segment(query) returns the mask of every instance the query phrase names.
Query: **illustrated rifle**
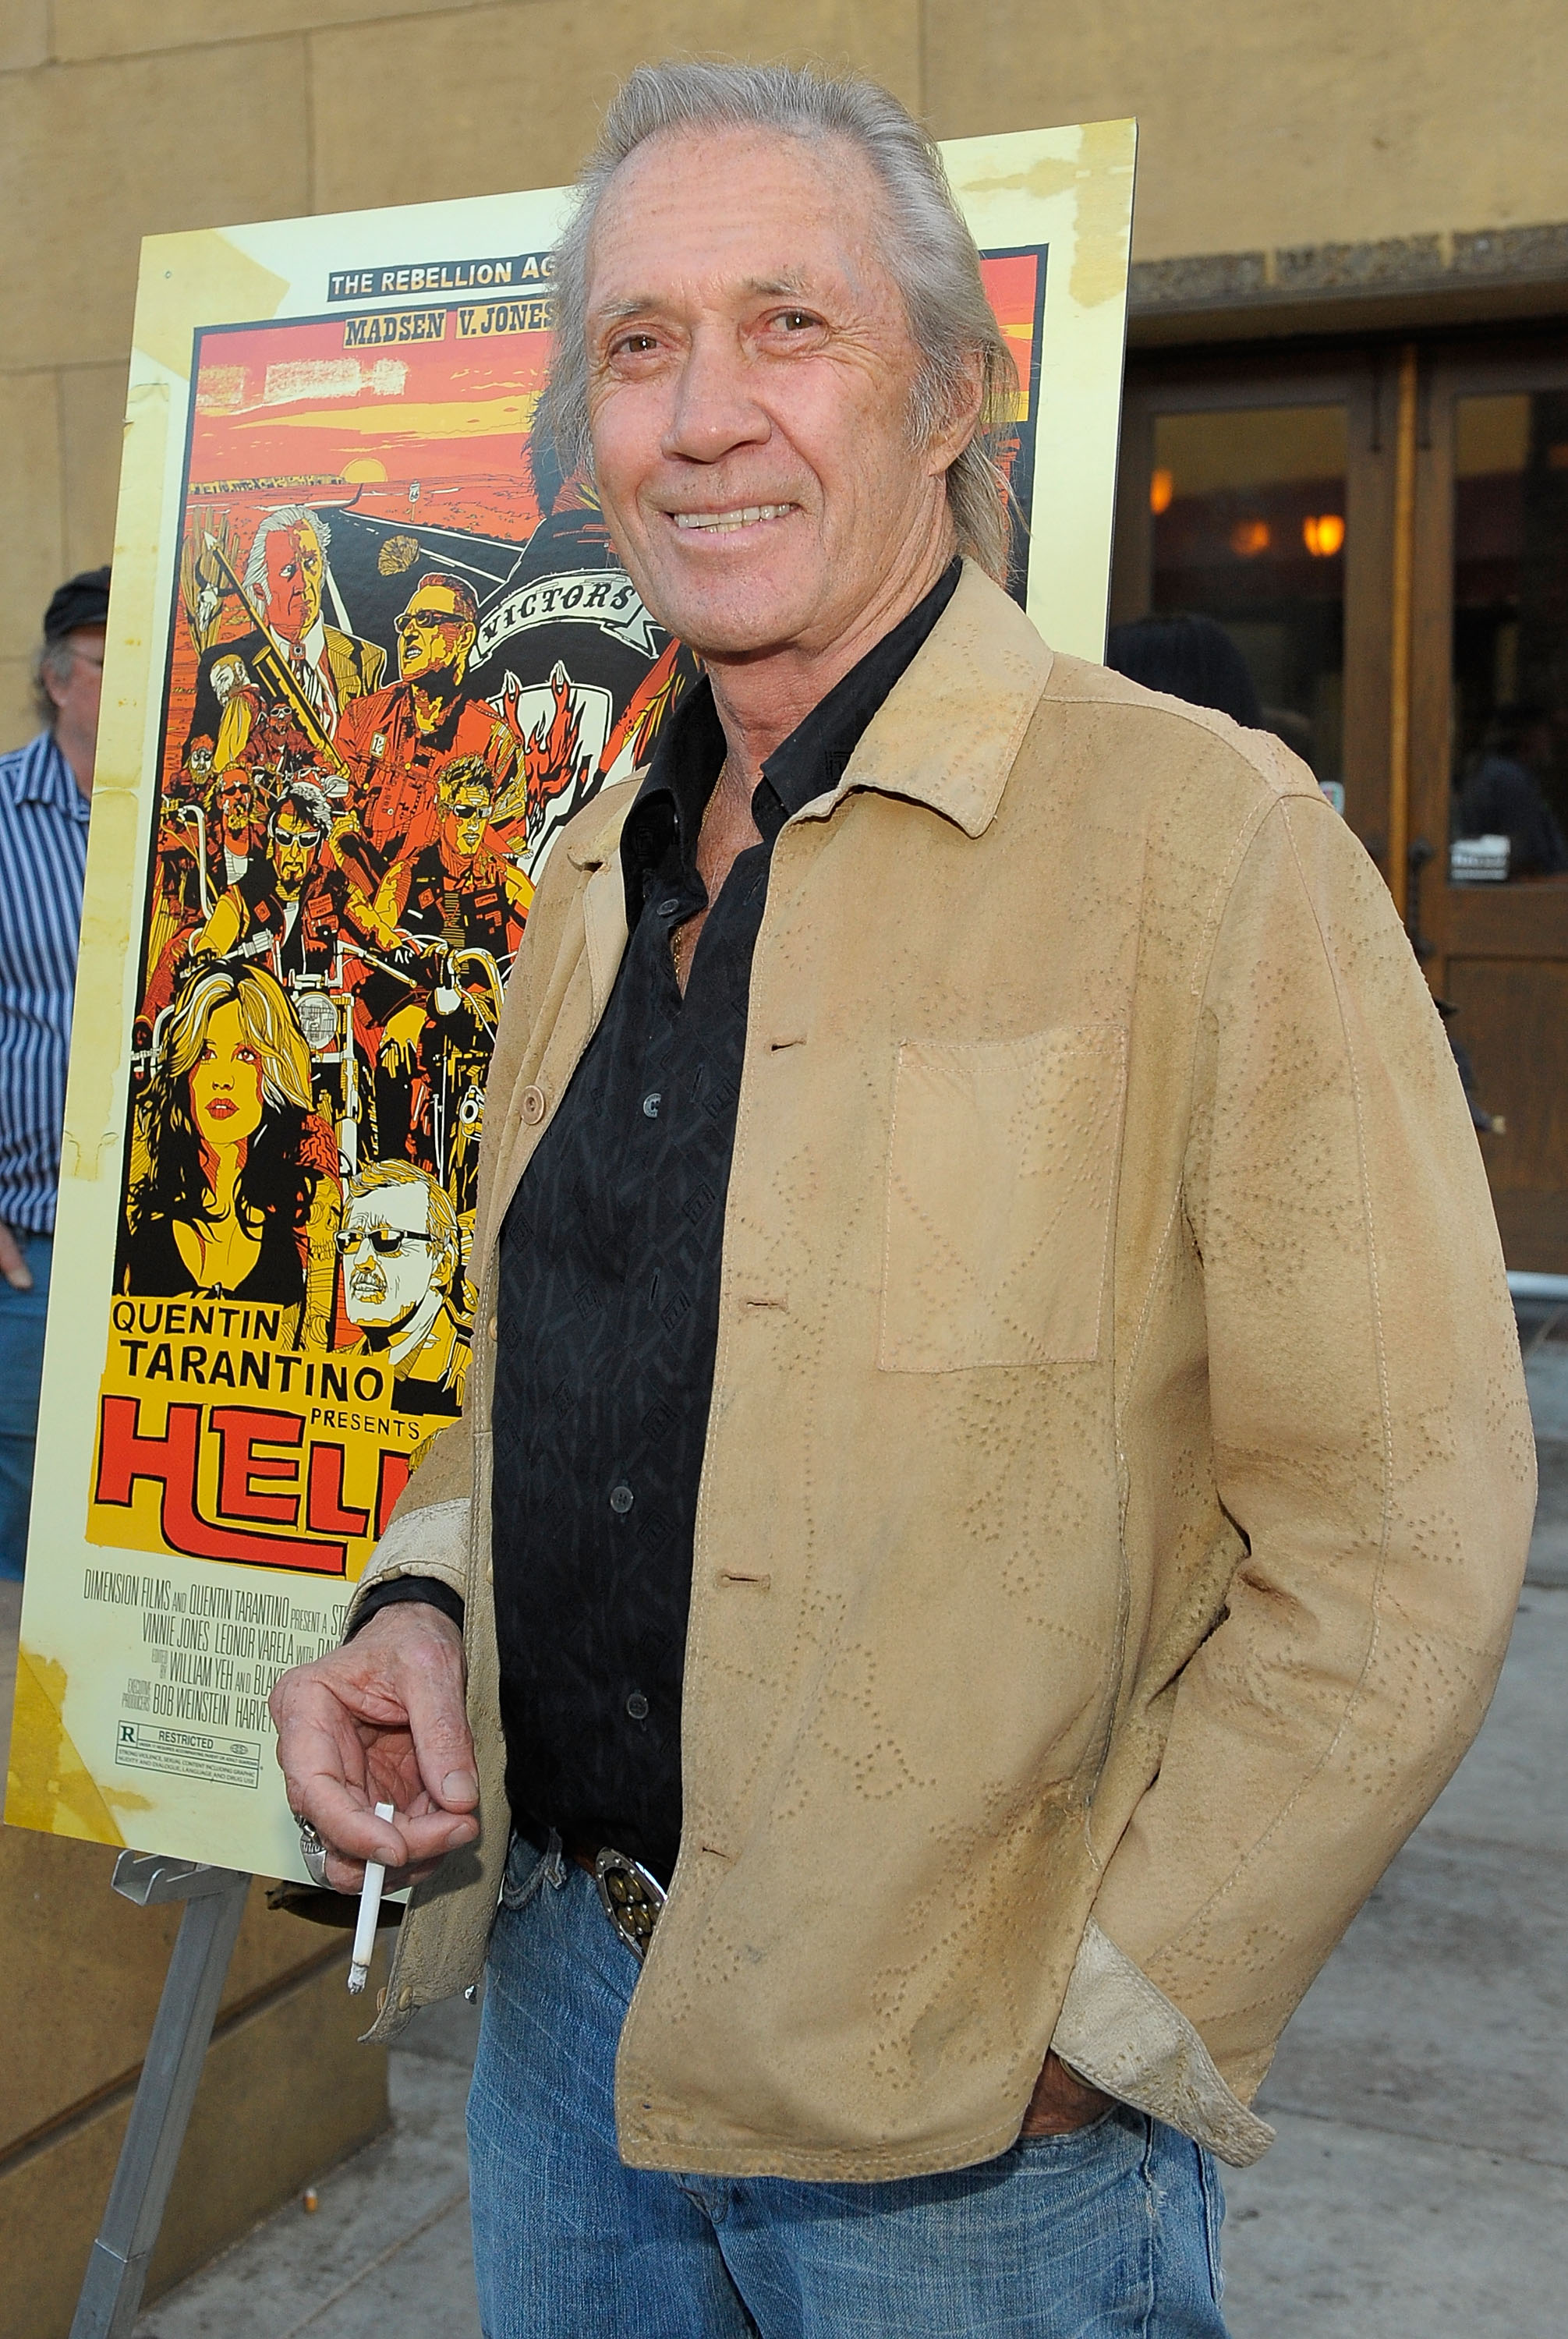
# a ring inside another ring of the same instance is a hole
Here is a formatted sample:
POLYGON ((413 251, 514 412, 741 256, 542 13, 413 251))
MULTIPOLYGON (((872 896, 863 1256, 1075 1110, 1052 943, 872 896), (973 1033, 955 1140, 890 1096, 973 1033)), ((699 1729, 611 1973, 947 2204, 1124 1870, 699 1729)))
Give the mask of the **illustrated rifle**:
MULTIPOLYGON (((269 637, 261 648, 251 656, 250 663, 276 696, 285 702, 313 748, 329 768, 346 779, 352 775, 290 669, 269 637)), ((217 538, 209 532, 204 538, 209 562, 218 569, 225 595, 238 597, 247 609, 251 609, 242 584, 217 538)))

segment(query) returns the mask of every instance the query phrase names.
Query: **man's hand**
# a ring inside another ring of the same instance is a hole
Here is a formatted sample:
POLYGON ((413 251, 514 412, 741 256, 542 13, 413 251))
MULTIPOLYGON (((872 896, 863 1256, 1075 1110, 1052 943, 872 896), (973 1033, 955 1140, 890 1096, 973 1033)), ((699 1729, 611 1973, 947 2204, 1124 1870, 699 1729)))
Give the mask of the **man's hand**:
POLYGON ((19 1291, 28 1291, 33 1288, 34 1279, 25 1261, 21 1248, 8 1226, 0 1220, 0 1274, 10 1287, 19 1291))
POLYGON ((1112 2097, 1082 2080, 1052 2051, 1049 2053, 1027 2110, 1021 2133, 1021 2137, 1065 2134, 1091 2124, 1110 2107, 1112 2097))
POLYGON ((346 1647, 279 1678, 270 1700, 291 1809, 312 1825, 329 1848, 326 1881, 337 1891, 358 1892, 368 1860, 384 1863, 391 1889, 418 1880, 478 1833, 477 1766, 465 1710, 465 1670, 461 1633, 449 1617, 423 1602, 409 1601, 380 1609, 346 1647), (376 1820, 377 1802, 394 1804, 395 1822, 376 1820))

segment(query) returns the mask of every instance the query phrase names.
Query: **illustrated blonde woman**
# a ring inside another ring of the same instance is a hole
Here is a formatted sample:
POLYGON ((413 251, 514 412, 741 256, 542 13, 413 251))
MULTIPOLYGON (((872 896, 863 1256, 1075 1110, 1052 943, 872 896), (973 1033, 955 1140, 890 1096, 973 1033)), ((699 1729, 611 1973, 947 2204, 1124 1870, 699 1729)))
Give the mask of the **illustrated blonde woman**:
POLYGON ((312 1106, 310 1054, 282 986, 261 967, 209 966, 190 976, 161 1026, 150 1083, 136 1113, 126 1224, 117 1279, 119 1289, 137 1297, 199 1296, 278 1306, 291 1312, 278 1337, 297 1347, 328 1346, 340 1195, 335 1140, 312 1106))

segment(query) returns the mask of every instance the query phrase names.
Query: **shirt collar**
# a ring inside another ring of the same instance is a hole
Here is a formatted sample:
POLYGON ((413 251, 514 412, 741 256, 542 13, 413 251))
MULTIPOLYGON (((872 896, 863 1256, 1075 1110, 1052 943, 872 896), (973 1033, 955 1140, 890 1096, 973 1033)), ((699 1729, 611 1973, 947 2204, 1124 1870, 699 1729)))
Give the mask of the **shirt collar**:
MULTIPOLYGON (((758 827, 770 843, 787 819, 837 786, 863 735, 938 622, 957 587, 963 564, 956 556, 922 599, 844 675, 764 762, 752 806, 758 827)), ((649 770, 626 816, 621 844, 630 923, 640 914, 645 873, 662 861, 674 834, 684 867, 693 868, 702 818, 724 763, 726 742, 705 675, 677 704, 659 739, 649 770)))
MULTIPOLYGON (((301 639, 300 646, 310 664, 316 668, 322 667, 326 639, 325 619, 321 614, 301 639)), ((267 631, 287 664, 292 659, 293 645, 268 626, 267 631)))
POLYGON ((40 803, 69 814, 85 823, 90 814, 90 801, 82 792, 52 730, 44 730, 15 755, 5 759, 14 771, 12 795, 16 804, 40 803))

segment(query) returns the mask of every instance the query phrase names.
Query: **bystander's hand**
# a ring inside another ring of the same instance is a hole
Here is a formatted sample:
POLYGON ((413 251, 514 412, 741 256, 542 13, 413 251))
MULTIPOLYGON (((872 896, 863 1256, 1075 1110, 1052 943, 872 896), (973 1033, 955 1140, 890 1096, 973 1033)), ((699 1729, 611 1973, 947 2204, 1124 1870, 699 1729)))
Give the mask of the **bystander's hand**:
POLYGON ((1028 2107, 1021 2133, 1022 2137, 1065 2134, 1086 2126, 1100 2117, 1112 2103, 1112 2097, 1080 2078, 1053 2051, 1049 2053, 1028 2107))
POLYGON ((9 1227, 0 1220, 0 1274, 10 1287, 19 1291, 30 1291, 34 1286, 34 1279, 21 1248, 9 1227))
POLYGON ((465 1709, 465 1666, 461 1633, 448 1617, 427 1604, 410 1601, 381 1608, 345 1647, 280 1677, 270 1699, 291 1809, 312 1826, 329 1849, 325 1880, 339 1891, 359 1891, 367 1860, 380 1860, 388 1870, 388 1885, 394 1890, 430 1873, 444 1857, 478 1836, 477 1766, 465 1709), (375 1804, 391 1802, 398 1816, 390 1823, 375 1817, 375 1804))

